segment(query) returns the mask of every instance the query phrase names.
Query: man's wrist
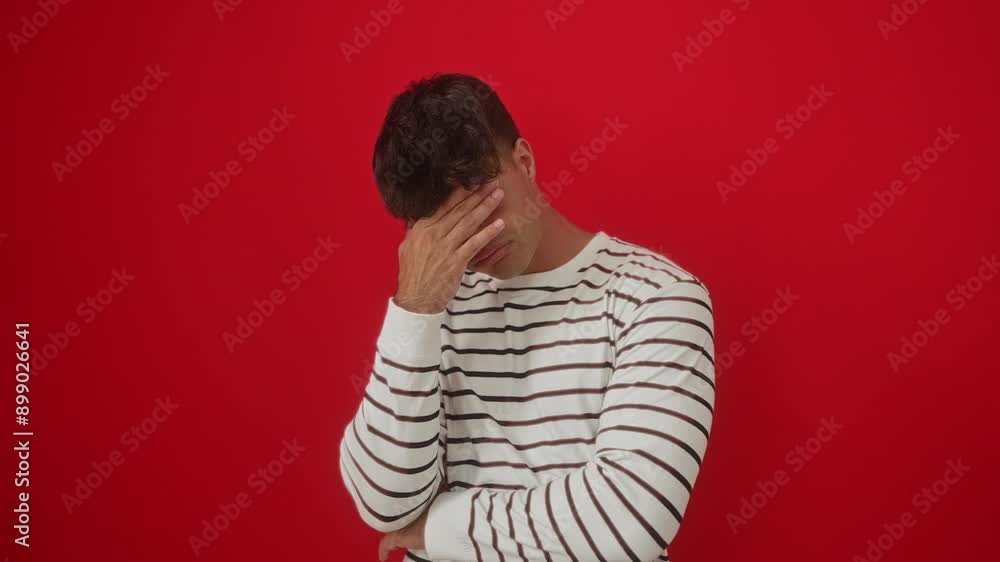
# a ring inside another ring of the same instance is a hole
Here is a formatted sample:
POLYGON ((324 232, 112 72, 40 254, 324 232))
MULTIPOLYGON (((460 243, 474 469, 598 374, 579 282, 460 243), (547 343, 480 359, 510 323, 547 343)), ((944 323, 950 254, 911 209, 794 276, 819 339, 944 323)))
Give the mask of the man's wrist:
POLYGON ((444 311, 444 307, 438 306, 417 300, 396 295, 391 298, 397 306, 409 312, 416 314, 433 315, 438 314, 444 311))
POLYGON ((383 356, 405 362, 419 359, 423 363, 439 361, 441 352, 441 324, 445 321, 446 315, 444 311, 434 314, 422 314, 406 310, 397 304, 393 298, 389 298, 382 328, 377 341, 378 347, 383 356))

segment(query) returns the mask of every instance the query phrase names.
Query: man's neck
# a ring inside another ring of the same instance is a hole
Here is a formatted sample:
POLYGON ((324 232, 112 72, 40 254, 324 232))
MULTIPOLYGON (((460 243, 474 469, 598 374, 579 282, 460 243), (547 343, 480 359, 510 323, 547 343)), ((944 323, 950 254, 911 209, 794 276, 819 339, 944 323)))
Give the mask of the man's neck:
POLYGON ((595 235, 575 225, 553 208, 549 206, 544 209, 538 219, 540 223, 542 232, 538 247, 533 258, 521 275, 552 270, 568 262, 580 252, 595 235))

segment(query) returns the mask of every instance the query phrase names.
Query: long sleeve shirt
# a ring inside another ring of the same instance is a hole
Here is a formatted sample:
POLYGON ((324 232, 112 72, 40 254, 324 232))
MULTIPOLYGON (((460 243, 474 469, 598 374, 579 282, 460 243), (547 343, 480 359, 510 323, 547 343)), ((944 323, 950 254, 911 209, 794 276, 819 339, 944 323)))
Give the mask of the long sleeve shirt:
POLYGON ((342 477, 365 523, 386 533, 406 526, 426 510, 425 550, 411 550, 406 558, 419 561, 666 561, 668 547, 679 527, 707 446, 714 406, 713 316, 709 292, 700 281, 664 256, 599 231, 573 259, 556 269, 501 280, 467 270, 456 296, 440 314, 418 314, 404 310, 389 299, 372 372, 356 415, 346 428, 340 444, 342 477))

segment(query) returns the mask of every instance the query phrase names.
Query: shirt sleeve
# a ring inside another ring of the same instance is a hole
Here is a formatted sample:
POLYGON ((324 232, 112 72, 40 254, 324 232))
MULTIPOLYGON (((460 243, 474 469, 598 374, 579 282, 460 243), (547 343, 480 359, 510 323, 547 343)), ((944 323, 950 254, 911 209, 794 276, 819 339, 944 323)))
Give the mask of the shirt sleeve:
POLYGON ((678 530, 707 446, 714 406, 714 328, 710 297, 706 288, 695 280, 671 282, 641 299, 617 324, 613 370, 603 401, 593 457, 587 464, 535 487, 518 490, 477 488, 439 494, 430 507, 425 529, 426 552, 433 559, 460 560, 634 561, 647 562, 663 555, 678 530))
POLYGON ((442 467, 444 419, 439 381, 441 335, 439 330, 447 312, 428 314, 414 313, 399 307, 390 297, 376 347, 376 356, 359 408, 343 432, 339 447, 341 476, 363 520, 371 527, 382 532, 389 532, 406 526, 426 510, 442 479, 442 467))

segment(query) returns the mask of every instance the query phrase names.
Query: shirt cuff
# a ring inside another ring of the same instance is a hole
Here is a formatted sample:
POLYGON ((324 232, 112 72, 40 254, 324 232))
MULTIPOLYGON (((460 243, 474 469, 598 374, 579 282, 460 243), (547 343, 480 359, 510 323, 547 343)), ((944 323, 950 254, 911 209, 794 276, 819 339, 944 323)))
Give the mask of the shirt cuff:
POLYGON ((383 324, 377 342, 379 352, 386 357, 402 360, 419 360, 436 364, 440 362, 441 348, 441 326, 444 322, 447 314, 445 310, 432 314, 424 314, 409 311, 398 306, 390 296, 383 324))
POLYGON ((472 507, 472 497, 468 490, 460 492, 442 492, 438 494, 429 508, 425 524, 424 535, 425 551, 432 560, 445 560, 466 561, 478 559, 469 532, 472 507))

